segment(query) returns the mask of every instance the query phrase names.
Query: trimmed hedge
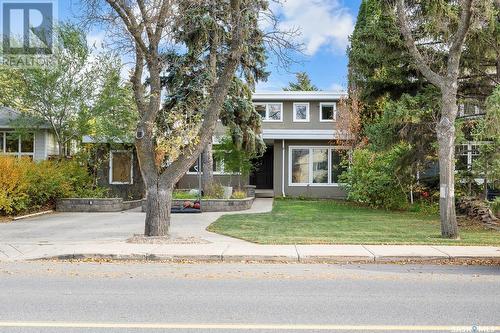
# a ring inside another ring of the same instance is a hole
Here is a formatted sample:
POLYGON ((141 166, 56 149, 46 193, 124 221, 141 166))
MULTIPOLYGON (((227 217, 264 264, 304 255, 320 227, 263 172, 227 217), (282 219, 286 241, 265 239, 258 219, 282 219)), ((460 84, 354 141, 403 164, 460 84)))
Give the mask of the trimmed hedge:
POLYGON ((74 161, 54 161, 32 162, 31 160, 24 158, 19 159, 14 157, 0 157, 0 214, 17 214, 37 210, 43 207, 53 206, 58 198, 71 197, 96 197, 101 198, 107 196, 107 190, 102 188, 94 187, 92 179, 85 168, 74 161))

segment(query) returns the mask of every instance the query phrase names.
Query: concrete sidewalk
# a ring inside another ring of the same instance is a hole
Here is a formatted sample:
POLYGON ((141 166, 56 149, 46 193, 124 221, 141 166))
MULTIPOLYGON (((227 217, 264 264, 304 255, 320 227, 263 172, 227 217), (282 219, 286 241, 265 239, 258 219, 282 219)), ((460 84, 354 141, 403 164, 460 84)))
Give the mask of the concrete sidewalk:
MULTIPOLYGON (((120 213, 59 213, 7 224, 0 224, 0 261, 15 261, 45 259, 91 259, 201 261, 230 262, 238 261, 301 262, 374 262, 468 260, 482 259, 500 262, 500 247, 480 246, 375 245, 259 245, 226 236, 208 232, 205 228, 221 216, 229 213, 178 214, 172 217, 170 234, 173 244, 136 244, 126 242, 130 237, 143 232, 144 214, 138 211, 129 211, 120 213)), ((272 210, 273 199, 255 199, 253 207, 247 211, 234 213, 264 213, 272 210)))
POLYGON ((454 260, 458 261, 471 260, 487 260, 500 263, 500 248, 487 246, 439 246, 417 245, 259 245, 247 243, 176 244, 161 245, 149 244, 134 244, 110 241, 112 242, 83 242, 48 244, 30 244, 18 245, 0 244, 0 261, 15 261, 49 259, 101 259, 124 260, 202 261, 223 262, 238 262, 242 261, 306 263, 325 262, 397 262, 401 261, 424 262, 454 260))

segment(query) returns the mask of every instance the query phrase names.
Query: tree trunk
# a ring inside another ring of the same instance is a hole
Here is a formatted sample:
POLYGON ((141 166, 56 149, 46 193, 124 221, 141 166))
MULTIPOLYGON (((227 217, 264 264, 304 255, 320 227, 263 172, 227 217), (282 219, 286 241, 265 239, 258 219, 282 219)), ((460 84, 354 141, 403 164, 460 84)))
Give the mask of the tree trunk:
POLYGON ((214 181, 213 172, 213 144, 210 140, 202 154, 202 186, 205 193, 209 192, 212 186, 214 181))
POLYGON ((58 142, 58 158, 60 159, 64 159, 65 155, 65 145, 63 140, 59 141, 58 142))
POLYGON ((440 212, 441 228, 442 238, 458 239, 458 228, 456 219, 455 204, 455 193, 454 189, 455 179, 455 129, 454 124, 457 112, 456 89, 442 92, 442 112, 441 119, 437 126, 437 131, 440 174, 440 212))
POLYGON ((149 184, 146 191, 146 211, 145 232, 145 236, 149 237, 154 236, 166 236, 169 230, 170 222, 172 198, 172 187, 167 187, 160 185, 160 180, 156 180, 149 184))

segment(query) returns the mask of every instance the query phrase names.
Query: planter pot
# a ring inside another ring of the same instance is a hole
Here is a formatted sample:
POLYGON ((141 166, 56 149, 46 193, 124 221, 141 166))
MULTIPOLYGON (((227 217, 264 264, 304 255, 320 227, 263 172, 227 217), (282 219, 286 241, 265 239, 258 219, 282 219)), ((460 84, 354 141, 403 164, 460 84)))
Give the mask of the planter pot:
POLYGON ((233 193, 233 187, 224 186, 223 188, 224 190, 224 198, 226 199, 230 199, 233 193))

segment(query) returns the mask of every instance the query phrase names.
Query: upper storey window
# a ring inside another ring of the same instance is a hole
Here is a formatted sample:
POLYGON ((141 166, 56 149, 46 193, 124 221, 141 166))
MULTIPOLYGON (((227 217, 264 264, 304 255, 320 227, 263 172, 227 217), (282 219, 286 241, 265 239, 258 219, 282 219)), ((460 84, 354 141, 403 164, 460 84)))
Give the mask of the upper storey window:
POLYGON ((261 115, 263 121, 274 122, 281 122, 283 119, 283 107, 282 103, 255 103, 255 108, 257 112, 261 115))
POLYGON ((320 121, 323 122, 332 122, 336 120, 336 103, 321 103, 320 106, 320 121))
POLYGON ((294 103, 293 106, 293 121, 296 122, 308 122, 309 120, 309 103, 294 103))

